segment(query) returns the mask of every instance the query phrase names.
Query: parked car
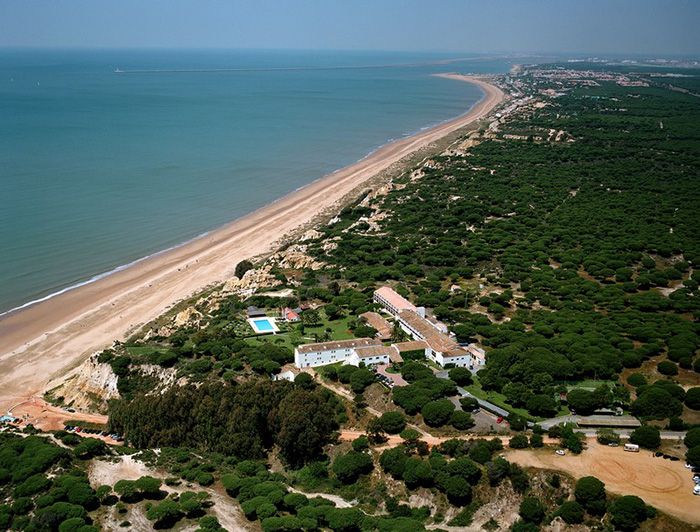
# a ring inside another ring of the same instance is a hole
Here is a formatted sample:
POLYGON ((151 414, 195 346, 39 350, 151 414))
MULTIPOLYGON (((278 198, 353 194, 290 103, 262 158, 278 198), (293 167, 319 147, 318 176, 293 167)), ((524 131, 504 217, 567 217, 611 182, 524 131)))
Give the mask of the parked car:
POLYGON ((554 453, 560 456, 564 456, 566 453, 566 451, 562 449, 557 449, 554 453))
POLYGON ((498 417, 496 421, 498 424, 502 423, 504 419, 503 416, 498 416, 498 417))
POLYGON ((700 495, 700 485, 696 485, 693 489, 693 494, 696 495, 700 495))
POLYGON ((694 466, 693 466, 690 464, 686 462, 684 465, 685 468, 690 469, 692 470, 694 466))

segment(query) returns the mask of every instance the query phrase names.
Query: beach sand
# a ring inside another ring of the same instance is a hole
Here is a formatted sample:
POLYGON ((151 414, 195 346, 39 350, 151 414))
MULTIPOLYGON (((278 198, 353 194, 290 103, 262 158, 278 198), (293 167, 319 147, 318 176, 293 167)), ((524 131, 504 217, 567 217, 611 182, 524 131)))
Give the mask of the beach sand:
POLYGON ((193 295, 207 287, 232 277, 235 265, 243 259, 256 257, 272 252, 280 239, 318 220, 318 216, 340 205, 374 178, 393 167, 400 161, 484 117, 505 97, 500 89, 482 80, 456 74, 445 74, 441 76, 477 84, 484 92, 484 97, 466 114, 411 136, 387 144, 360 161, 326 176, 250 214, 187 244, 141 261, 124 270, 0 318, 0 410, 4 411, 34 395, 55 386, 91 353, 109 346, 116 340, 124 340, 145 324, 158 317, 178 302, 193 295))

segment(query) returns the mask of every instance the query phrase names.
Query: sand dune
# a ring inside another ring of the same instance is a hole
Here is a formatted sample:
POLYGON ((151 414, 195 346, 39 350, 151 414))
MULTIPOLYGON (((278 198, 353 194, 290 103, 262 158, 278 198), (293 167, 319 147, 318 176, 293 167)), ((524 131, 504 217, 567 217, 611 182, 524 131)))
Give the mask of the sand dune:
POLYGON ((505 97, 501 90, 481 80, 455 74, 446 74, 451 78, 477 84, 484 92, 484 97, 468 113, 415 135, 387 144, 361 161, 333 173, 277 201, 186 245, 150 258, 105 278, 0 318, 0 409, 6 409, 28 397, 56 384, 68 371, 91 353, 108 346, 115 340, 123 340, 137 328, 159 316, 175 303, 231 276, 235 266, 240 260, 271 252, 280 237, 308 224, 321 212, 335 206, 368 180, 420 149, 485 116, 505 97))

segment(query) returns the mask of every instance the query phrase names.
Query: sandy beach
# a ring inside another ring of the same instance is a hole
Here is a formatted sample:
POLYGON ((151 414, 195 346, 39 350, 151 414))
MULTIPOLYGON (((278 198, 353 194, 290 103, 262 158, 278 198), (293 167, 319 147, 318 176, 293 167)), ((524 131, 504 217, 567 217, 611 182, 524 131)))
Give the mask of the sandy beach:
POLYGON ((485 95, 468 113, 407 138, 389 143, 360 161, 326 176, 283 198, 185 245, 144 260, 124 270, 0 318, 0 409, 5 410, 25 399, 57 384, 64 375, 91 353, 109 346, 115 340, 123 340, 140 327, 159 316, 179 301, 232 276, 235 266, 239 261, 271 252, 282 237, 310 224, 322 213, 338 206, 371 179, 386 171, 403 159, 487 115, 505 97, 500 89, 482 80, 456 74, 445 74, 441 76, 478 85, 485 95))

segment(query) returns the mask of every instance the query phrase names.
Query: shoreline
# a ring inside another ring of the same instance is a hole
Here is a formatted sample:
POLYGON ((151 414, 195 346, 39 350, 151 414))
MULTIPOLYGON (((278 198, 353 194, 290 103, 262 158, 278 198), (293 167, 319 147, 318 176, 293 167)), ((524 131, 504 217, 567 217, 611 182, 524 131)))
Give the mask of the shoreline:
POLYGON ((236 264, 242 260, 259 257, 272 252, 286 239, 293 238, 294 234, 318 222, 320 218, 399 163, 453 133, 473 124, 487 114, 506 97, 500 89, 480 79, 456 74, 434 74, 438 76, 475 84, 485 93, 466 113, 409 136, 385 144, 358 161, 318 179, 238 219, 184 243, 148 256, 63 290, 55 295, 0 315, 0 408, 5 408, 40 391, 56 377, 64 374, 91 353, 109 346, 116 340, 123 340, 139 328, 161 315, 177 303, 231 277, 236 264))

